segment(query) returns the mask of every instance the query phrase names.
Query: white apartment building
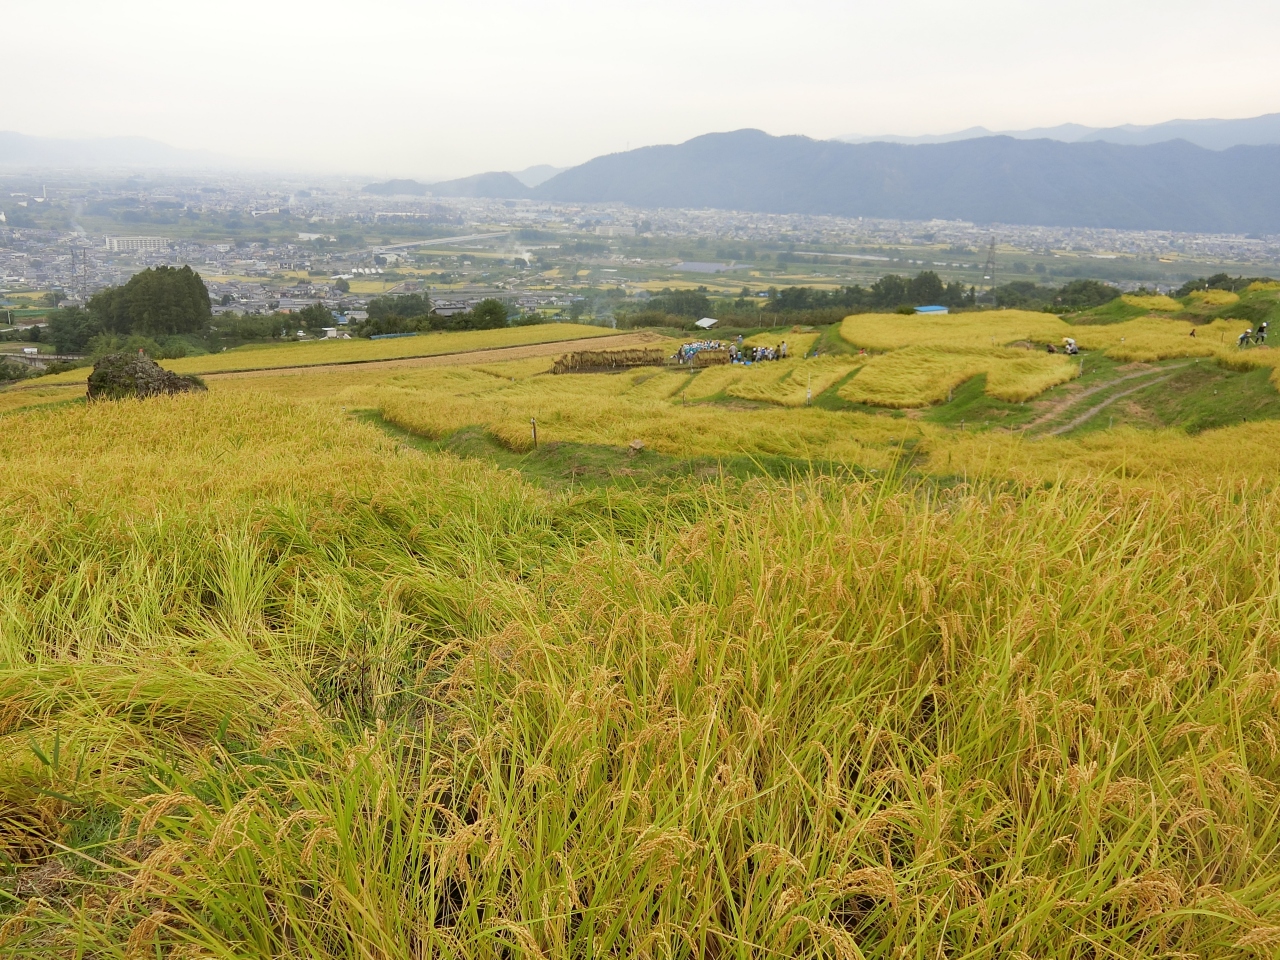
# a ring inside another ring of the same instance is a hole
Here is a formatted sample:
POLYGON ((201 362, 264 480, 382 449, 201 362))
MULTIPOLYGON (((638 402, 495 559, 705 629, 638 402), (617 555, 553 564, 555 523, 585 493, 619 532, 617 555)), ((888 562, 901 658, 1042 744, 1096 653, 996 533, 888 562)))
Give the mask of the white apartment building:
POLYGON ((171 242, 166 238, 138 236, 124 237, 118 237, 106 236, 105 241, 105 248, 112 252, 130 252, 160 250, 166 249, 171 242))

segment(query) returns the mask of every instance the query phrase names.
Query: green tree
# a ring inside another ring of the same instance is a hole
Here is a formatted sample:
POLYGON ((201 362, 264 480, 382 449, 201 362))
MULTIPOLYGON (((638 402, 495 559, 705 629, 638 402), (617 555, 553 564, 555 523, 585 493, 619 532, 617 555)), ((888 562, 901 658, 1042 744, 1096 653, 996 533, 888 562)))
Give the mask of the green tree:
POLYGON ((90 341, 103 332, 103 327, 99 319, 93 314, 81 308, 64 308, 53 312, 47 316, 47 332, 50 340, 59 354, 84 354, 87 350, 90 341))
POLYGON ((329 308, 322 303, 317 303, 308 306, 299 311, 295 315, 302 328, 311 332, 315 332, 327 327, 334 327, 336 322, 329 308))
POLYGON ((334 285, 338 291, 345 294, 350 291, 350 283, 344 278, 339 278, 334 285))
POLYGON ((425 316, 430 313, 430 303, 427 294, 409 294, 397 296, 388 296, 376 298, 369 302, 367 309, 370 319, 381 320, 393 317, 405 318, 405 319, 425 316))
POLYGON ((1054 302, 1060 292, 1050 287, 1043 287, 1030 280, 1019 280, 996 287, 993 292, 995 304, 1000 307, 1033 310, 1042 310, 1046 306, 1054 302))
POLYGON ((273 313, 266 315, 250 315, 224 314, 218 318, 217 331, 220 340, 243 341, 271 338, 277 339, 296 330, 295 318, 291 315, 273 313))
MULTIPOLYGON (((433 328, 431 319, 425 316, 410 318, 391 315, 378 318, 372 317, 356 325, 352 330, 357 337, 370 337, 380 335, 414 333, 433 328)), ((466 328, 453 324, 460 329, 466 328)))
POLYGON ((910 281, 900 276, 893 274, 887 274, 872 284, 870 289, 872 306, 883 309, 890 308, 906 303, 909 297, 910 281))
POLYGON ((1095 280, 1083 279, 1070 282, 1060 289, 1054 299, 1054 305, 1073 311, 1084 310, 1103 305, 1121 296, 1120 290, 1095 280))
POLYGON ((1178 298, 1185 297, 1195 290, 1215 289, 1236 292, 1241 292, 1254 282, 1274 282, 1270 277, 1255 277, 1251 278, 1239 277, 1232 278, 1227 273, 1220 273, 1207 278, 1201 278, 1187 282, 1173 295, 1178 298))
POLYGON ((212 315, 209 294, 201 277, 188 266, 177 268, 161 266, 140 272, 122 286, 104 290, 89 300, 89 309, 98 319, 106 331, 125 335, 136 334, 151 337, 202 332, 208 325, 212 315))
POLYGON ((797 312, 814 308, 816 299, 821 295, 807 287, 788 287, 778 292, 776 297, 769 302, 769 312, 797 312))
POLYGON ((698 319, 708 316, 711 312, 711 304, 704 288, 674 291, 668 288, 662 291, 660 295, 651 299, 650 304, 651 309, 665 312, 670 314, 698 319))
POLYGON ((925 271, 920 273, 910 282, 907 297, 907 301, 915 305, 931 305, 938 304, 945 299, 945 290, 944 285, 935 271, 925 271))
POLYGON ((477 304, 471 311, 471 322, 475 329, 493 329, 507 326, 507 311, 505 303, 493 298, 488 298, 477 304))

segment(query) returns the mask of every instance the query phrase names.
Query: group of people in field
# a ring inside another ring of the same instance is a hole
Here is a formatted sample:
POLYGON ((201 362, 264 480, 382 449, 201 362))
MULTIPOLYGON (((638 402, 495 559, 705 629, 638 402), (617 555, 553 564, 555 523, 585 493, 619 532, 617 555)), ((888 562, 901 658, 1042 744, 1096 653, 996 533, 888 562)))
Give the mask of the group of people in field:
POLYGON ((786 341, 782 341, 774 347, 744 345, 740 336, 737 342, 729 346, 730 359, 732 363, 753 363, 766 361, 786 359, 788 355, 788 347, 786 341))
POLYGON ((747 345, 743 344, 743 339, 740 335, 735 343, 716 340, 698 340, 682 344, 677 351, 674 359, 681 364, 690 364, 698 354, 705 351, 728 351, 730 362, 745 364, 784 359, 788 358, 788 346, 785 340, 772 347, 747 345))
POLYGON ((699 352, 724 350, 729 345, 719 340, 700 340, 687 343, 681 345, 676 354, 677 361, 681 364, 690 363, 699 352))
POLYGON ((1068 337, 1064 337, 1063 345, 1061 349, 1057 348, 1051 343, 1047 345, 1047 352, 1053 354, 1064 353, 1070 356, 1075 356, 1079 354, 1079 349, 1075 339, 1068 337))
POLYGON ((1244 331, 1238 338, 1238 347, 1243 349, 1251 343, 1258 345, 1265 344, 1267 332, 1268 323, 1264 320, 1255 331, 1251 328, 1244 331))

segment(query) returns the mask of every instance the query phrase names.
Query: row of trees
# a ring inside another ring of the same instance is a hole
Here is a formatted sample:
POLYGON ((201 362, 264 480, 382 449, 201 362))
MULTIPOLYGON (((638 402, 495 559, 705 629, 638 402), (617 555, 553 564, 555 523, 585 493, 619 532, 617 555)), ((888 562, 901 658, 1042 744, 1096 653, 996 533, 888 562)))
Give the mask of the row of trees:
MULTIPOLYGON (((1060 287, 1041 286, 1032 281, 1014 281, 979 296, 975 288, 957 282, 945 283, 932 271, 925 271, 910 279, 888 274, 867 288, 855 285, 831 291, 800 287, 769 291, 769 300, 762 310, 766 313, 800 314, 836 309, 849 313, 900 310, 909 310, 917 306, 936 305, 958 308, 987 304, 999 307, 1064 312, 1078 311, 1102 305, 1120 296, 1120 290, 1094 280, 1077 280, 1060 287)), ((737 304, 745 305, 746 301, 740 297, 737 304)))
POLYGON ((900 311, 911 312, 916 306, 939 305, 955 308, 991 306, 1063 313, 1082 311, 1103 305, 1120 296, 1120 290, 1095 280, 1076 280, 1059 287, 1037 285, 1034 281, 1014 281, 979 296, 976 289, 957 282, 945 283, 934 271, 925 271, 911 278, 888 274, 866 288, 855 284, 832 291, 801 287, 769 289, 764 305, 745 288, 737 299, 713 299, 705 288, 680 291, 666 289, 642 304, 618 312, 621 326, 687 326, 692 319, 712 315, 732 326, 752 327, 773 322, 833 323, 851 313, 900 311))
POLYGON ((141 349, 154 358, 175 357, 250 341, 291 336, 298 328, 314 334, 335 323, 331 310, 319 303, 292 314, 243 315, 223 314, 214 326, 209 296, 200 275, 188 267, 174 268, 163 266, 138 273, 125 284, 101 292, 90 299, 86 308, 63 308, 48 315, 45 339, 53 343, 59 353, 96 356, 115 351, 141 349))
POLYGON ((1069 282, 1061 287, 1040 286, 1033 281, 1015 281, 995 288, 993 292, 994 303, 997 307, 1064 313, 1082 311, 1103 305, 1122 296, 1118 289, 1095 280, 1082 279, 1069 282))
POLYGON ((161 266, 139 272, 123 285, 102 291, 90 298, 86 308, 65 308, 50 314, 47 323, 48 337, 60 353, 87 353, 96 338, 120 340, 131 337, 143 337, 150 341, 182 335, 203 335, 207 330, 213 315, 207 289, 200 275, 187 266, 178 268, 161 266))
POLYGON ((813 322, 833 322, 850 313, 894 310, 922 305, 943 305, 954 308, 975 305, 977 291, 958 282, 946 283, 933 271, 925 271, 912 278, 889 274, 865 288, 857 284, 834 290, 821 290, 808 287, 770 288, 763 304, 745 288, 736 300, 713 300, 706 288, 691 290, 664 290, 630 311, 621 318, 626 326, 665 325, 662 318, 693 319, 709 316, 752 325, 786 316, 813 322))
MULTIPOLYGON (((322 304, 314 304, 294 313, 245 316, 227 313, 219 317, 214 327, 209 294, 200 276, 188 267, 174 268, 163 266, 136 273, 126 284, 100 292, 90 299, 86 308, 64 308, 49 315, 45 338, 54 344, 59 353, 97 355, 115 350, 140 348, 157 357, 185 355, 191 348, 200 351, 255 340, 286 337, 298 329, 315 334, 335 323, 331 310, 322 304)), ((430 300, 424 293, 375 298, 368 304, 368 318, 351 328, 358 337, 432 330, 477 330, 541 322, 541 315, 511 316, 504 301, 487 298, 468 311, 448 317, 432 315, 430 300)))
POLYGON ((911 278, 892 274, 886 275, 865 288, 856 284, 832 291, 815 290, 807 287, 794 287, 781 290, 770 289, 764 311, 774 313, 797 313, 828 308, 838 308, 851 312, 889 311, 904 307, 939 305, 956 308, 975 304, 976 290, 959 282, 945 283, 934 271, 924 271, 911 278))
POLYGON ((1174 295, 1179 298, 1186 297, 1193 291, 1214 289, 1240 293, 1255 282, 1266 283, 1274 282, 1270 277, 1257 277, 1251 278, 1237 277, 1233 278, 1225 273, 1219 273, 1207 278, 1202 278, 1189 281, 1182 286, 1174 295))
POLYGON ((429 301, 426 295, 408 294, 400 296, 375 298, 368 305, 368 319, 354 326, 353 332, 360 337, 428 331, 496 329, 514 324, 519 325, 542 322, 538 314, 512 316, 504 302, 494 298, 483 299, 470 310, 446 317, 431 314, 429 301))

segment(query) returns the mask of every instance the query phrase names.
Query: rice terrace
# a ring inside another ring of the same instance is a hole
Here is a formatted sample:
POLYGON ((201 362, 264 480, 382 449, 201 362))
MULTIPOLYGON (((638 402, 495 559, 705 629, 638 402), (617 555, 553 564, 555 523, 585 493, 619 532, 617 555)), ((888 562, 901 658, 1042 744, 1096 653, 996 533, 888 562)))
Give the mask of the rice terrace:
POLYGON ((162 362, 208 391, 85 403, 85 367, 20 382, 0 393, 4 540, 0 550, 0 949, 9 957, 627 957, 1038 958, 1275 956, 1280 949, 1280 508, 1280 352, 1239 338, 1280 311, 1280 287, 1260 281, 1243 290, 1116 298, 1076 313, 998 310, 915 316, 861 312, 829 324, 629 333, 565 323, 369 340, 259 346, 162 362), (735 362, 694 363, 703 348, 735 362))

